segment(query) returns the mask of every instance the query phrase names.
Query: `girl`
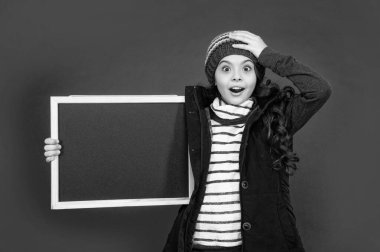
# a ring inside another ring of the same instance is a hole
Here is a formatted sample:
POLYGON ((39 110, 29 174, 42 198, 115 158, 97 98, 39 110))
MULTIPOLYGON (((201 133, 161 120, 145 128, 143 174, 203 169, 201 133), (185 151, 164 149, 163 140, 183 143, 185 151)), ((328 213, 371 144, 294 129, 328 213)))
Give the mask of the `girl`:
MULTIPOLYGON (((296 225, 296 221, 290 201, 289 190, 289 175, 293 174, 297 168, 295 163, 299 160, 292 147, 293 136, 321 107, 331 94, 330 85, 318 74, 292 57, 283 55, 268 47, 260 37, 247 31, 234 31, 221 34, 214 38, 208 48, 205 63, 205 71, 210 85, 209 89, 201 86, 186 87, 185 93, 189 151, 195 185, 189 204, 181 206, 164 248, 164 252, 218 251, 231 252, 235 251, 256 252, 300 252, 304 250, 296 225), (288 78, 299 90, 298 94, 290 87, 281 88, 270 81, 263 82, 266 67, 275 73, 288 78)), ((46 139, 45 151, 46 161, 51 161, 58 155, 61 147, 56 139, 46 139)))

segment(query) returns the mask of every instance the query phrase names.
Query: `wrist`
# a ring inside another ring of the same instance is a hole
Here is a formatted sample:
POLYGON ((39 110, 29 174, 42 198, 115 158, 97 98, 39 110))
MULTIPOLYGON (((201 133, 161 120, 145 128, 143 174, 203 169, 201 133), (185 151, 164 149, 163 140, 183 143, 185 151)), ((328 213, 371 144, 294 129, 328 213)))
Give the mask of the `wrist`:
POLYGON ((263 51, 267 48, 269 47, 266 45, 265 45, 261 48, 262 49, 258 51, 257 55, 254 55, 257 57, 255 58, 259 58, 263 51))

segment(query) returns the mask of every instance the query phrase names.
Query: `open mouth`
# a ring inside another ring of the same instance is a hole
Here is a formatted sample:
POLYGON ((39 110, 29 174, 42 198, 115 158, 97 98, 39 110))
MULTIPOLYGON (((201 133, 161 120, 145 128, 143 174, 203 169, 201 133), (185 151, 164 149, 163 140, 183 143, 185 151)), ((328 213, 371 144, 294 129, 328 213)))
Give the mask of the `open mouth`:
POLYGON ((228 89, 230 90, 230 91, 234 93, 239 93, 243 91, 244 89, 245 88, 237 87, 232 87, 228 89))

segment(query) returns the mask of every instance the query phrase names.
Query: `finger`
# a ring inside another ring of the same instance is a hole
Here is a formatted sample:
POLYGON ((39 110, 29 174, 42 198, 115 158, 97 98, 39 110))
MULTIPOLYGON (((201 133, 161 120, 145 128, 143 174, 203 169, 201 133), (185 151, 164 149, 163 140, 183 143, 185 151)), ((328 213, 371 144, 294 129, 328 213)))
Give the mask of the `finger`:
POLYGON ((58 151, 47 151, 44 153, 45 157, 48 157, 57 156, 61 153, 58 149, 58 151))
POLYGON ((244 35, 232 35, 232 33, 229 37, 232 39, 236 40, 241 41, 248 44, 252 43, 252 40, 254 39, 250 38, 249 38, 244 35))
POLYGON ((248 39, 253 40, 257 39, 258 37, 258 36, 253 34, 244 32, 241 32, 237 31, 239 32, 234 32, 230 33, 230 38, 231 36, 234 37, 239 37, 248 39))
POLYGON ((259 36, 255 34, 248 31, 242 30, 236 30, 238 31, 234 31, 234 33, 245 35, 249 37, 255 37, 259 36))
POLYGON ((50 162, 54 160, 56 157, 47 157, 46 160, 46 162, 50 162))
POLYGON ((55 145, 45 145, 44 148, 45 151, 58 150, 59 150, 63 147, 61 145, 57 144, 55 145))
POLYGON ((58 144, 59 142, 59 140, 58 139, 46 138, 44 142, 46 143, 44 144, 58 144))
POLYGON ((251 48, 249 45, 241 44, 232 44, 232 47, 237 48, 248 50, 252 49, 251 48))

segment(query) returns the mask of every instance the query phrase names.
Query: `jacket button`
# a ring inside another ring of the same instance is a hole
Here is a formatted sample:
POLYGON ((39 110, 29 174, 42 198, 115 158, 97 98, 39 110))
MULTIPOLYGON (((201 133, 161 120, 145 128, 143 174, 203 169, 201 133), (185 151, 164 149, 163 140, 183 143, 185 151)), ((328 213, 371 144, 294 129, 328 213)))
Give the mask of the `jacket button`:
POLYGON ((251 230, 251 224, 248 222, 244 222, 242 226, 243 230, 247 231, 251 230))
POLYGON ((241 182, 241 185, 243 189, 247 189, 248 187, 248 181, 245 181, 245 180, 241 182))

